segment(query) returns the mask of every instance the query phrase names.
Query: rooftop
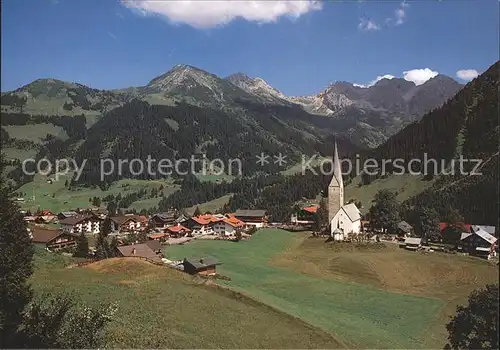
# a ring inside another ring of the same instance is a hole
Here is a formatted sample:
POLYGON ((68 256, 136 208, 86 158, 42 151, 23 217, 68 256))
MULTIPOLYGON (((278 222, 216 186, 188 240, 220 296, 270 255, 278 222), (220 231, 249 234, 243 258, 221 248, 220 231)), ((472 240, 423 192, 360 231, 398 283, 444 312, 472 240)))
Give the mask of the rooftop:
POLYGON ((215 258, 211 257, 207 256, 209 257, 201 258, 188 258, 184 259, 184 265, 188 264, 192 266, 197 270, 203 268, 218 265, 219 263, 215 258))

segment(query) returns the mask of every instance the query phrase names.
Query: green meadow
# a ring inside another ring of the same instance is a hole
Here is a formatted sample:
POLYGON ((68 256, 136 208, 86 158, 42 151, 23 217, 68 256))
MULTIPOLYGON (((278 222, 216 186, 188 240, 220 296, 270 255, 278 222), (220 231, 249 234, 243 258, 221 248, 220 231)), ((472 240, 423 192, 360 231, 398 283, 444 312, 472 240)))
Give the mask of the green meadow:
MULTIPOLYGON (((218 273, 230 277, 231 281, 221 281, 220 283, 264 303, 305 321, 337 336, 351 347, 378 348, 425 348, 426 330, 444 305, 443 301, 436 298, 419 297, 406 294, 391 292, 365 284, 315 277, 286 268, 275 267, 270 264, 271 259, 295 244, 299 235, 276 229, 264 229, 257 232, 250 240, 238 242, 199 240, 188 244, 166 247, 164 252, 169 259, 182 259, 186 257, 199 257, 211 255, 223 262, 217 269, 218 273)), ((433 344, 438 348, 444 344, 433 344)))

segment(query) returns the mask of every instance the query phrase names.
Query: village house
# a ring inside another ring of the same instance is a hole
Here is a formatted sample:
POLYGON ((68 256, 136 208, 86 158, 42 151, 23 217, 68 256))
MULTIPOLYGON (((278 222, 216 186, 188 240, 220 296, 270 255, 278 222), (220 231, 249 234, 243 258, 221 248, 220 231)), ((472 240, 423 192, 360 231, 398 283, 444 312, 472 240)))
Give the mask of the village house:
POLYGON ((397 225, 397 235, 401 237, 406 237, 411 236, 413 232, 413 228, 410 224, 405 221, 400 221, 397 225))
POLYGON ((66 219, 70 217, 76 216, 79 214, 74 211, 64 211, 66 212, 61 212, 57 214, 57 216, 58 220, 62 220, 66 219))
POLYGON ((149 240, 153 240, 157 241, 162 242, 166 241, 169 237, 169 236, 170 235, 165 232, 162 232, 158 233, 149 233, 147 236, 149 240))
POLYGON ((138 228, 139 230, 147 228, 149 224, 149 220, 147 216, 145 215, 127 214, 124 216, 129 216, 134 218, 139 225, 138 224, 138 228))
POLYGON ((464 252, 466 252, 472 255, 488 258, 489 259, 494 257, 498 254, 496 253, 497 243, 497 238, 487 232, 479 227, 476 226, 474 232, 465 232, 461 234, 460 244, 459 248, 464 252))
POLYGON ((41 246, 50 250, 55 250, 76 245, 76 235, 68 233, 61 230, 49 229, 36 226, 31 226, 28 230, 33 243, 36 245, 41 246))
POLYGON ((41 224, 48 224, 57 220, 57 216, 53 214, 48 210, 44 210, 37 214, 35 219, 34 222, 41 224))
POLYGON ((195 236, 205 235, 209 235, 214 234, 214 224, 220 220, 210 215, 201 215, 196 217, 191 217, 187 222, 185 226, 191 230, 190 235, 195 236))
POLYGON ((265 226, 268 222, 265 210, 254 210, 238 209, 233 216, 240 220, 244 222, 246 226, 253 226, 257 228, 261 228, 265 226))
POLYGON ((292 214, 291 219, 291 224, 296 225, 308 225, 306 226, 314 225, 316 222, 316 214, 319 208, 319 205, 312 205, 300 209, 296 213, 292 214))
POLYGON ((169 211, 167 212, 159 213, 152 216, 150 220, 154 229, 165 229, 169 226, 175 225, 176 221, 176 212, 174 211, 169 211))
POLYGON ((92 216, 86 215, 77 215, 59 221, 62 229, 65 233, 79 234, 83 232, 85 233, 96 234, 100 232, 101 224, 101 220, 92 216))
POLYGON ((187 235, 191 234, 191 230, 188 228, 180 224, 176 224, 178 225, 169 226, 165 231, 166 234, 170 237, 178 238, 187 236, 187 235))
POLYGON ((421 241, 423 240, 421 238, 409 237, 405 239, 404 244, 405 249, 412 250, 418 250, 422 245, 421 241))
POLYGON ((128 216, 122 216, 110 217, 111 225, 111 231, 115 233, 135 232, 141 230, 141 223, 135 216, 132 215, 128 216))
POLYGON ((495 226, 479 225, 471 225, 471 229, 466 231, 469 231, 474 232, 480 230, 480 229, 486 232, 495 237, 496 237, 496 228, 495 226))
POLYGON ((37 216, 55 216, 55 214, 50 211, 51 210, 46 209, 44 210, 43 210, 38 213, 37 212, 37 216))
POLYGON ((158 252, 160 251, 161 247, 160 243, 158 241, 149 241, 146 243, 134 244, 130 245, 126 245, 117 247, 118 253, 121 257, 136 257, 143 258, 150 261, 157 263, 162 263, 161 257, 160 257, 158 252), (153 244, 152 242, 157 242, 153 244))
POLYGON ((38 218, 35 216, 26 216, 25 215, 24 220, 29 223, 34 222, 36 222, 34 221, 38 218))
POLYGON ((227 217, 229 218, 224 218, 214 223, 213 227, 215 234, 225 237, 231 236, 235 235, 237 230, 245 228, 245 223, 237 218, 235 217, 227 217))
POLYGON ((186 222, 189 218, 189 217, 183 214, 182 214, 174 221, 177 223, 182 224, 186 222))
POLYGON ((184 272, 194 275, 208 276, 216 274, 216 267, 219 263, 215 258, 211 257, 206 257, 204 258, 194 258, 184 259, 183 264, 184 268, 184 272))
POLYGON ((108 210, 104 208, 92 208, 91 210, 90 208, 89 214, 95 215, 97 217, 104 220, 107 216, 108 214, 108 210))

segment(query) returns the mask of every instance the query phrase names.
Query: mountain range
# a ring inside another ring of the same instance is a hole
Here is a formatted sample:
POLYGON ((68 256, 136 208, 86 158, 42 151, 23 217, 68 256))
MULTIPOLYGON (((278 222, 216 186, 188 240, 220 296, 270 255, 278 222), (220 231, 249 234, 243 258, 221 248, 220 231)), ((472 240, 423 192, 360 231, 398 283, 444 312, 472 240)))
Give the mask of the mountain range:
MULTIPOLYGON (((371 87, 363 88, 347 82, 335 82, 316 95, 295 97, 286 96, 271 86, 262 78, 252 78, 240 72, 223 78, 189 65, 177 65, 164 74, 153 79, 144 86, 115 90, 99 90, 75 83, 70 83, 54 79, 39 79, 14 91, 2 93, 2 112, 17 112, 22 110, 11 99, 17 97, 26 99, 22 111, 32 115, 74 115, 83 114, 87 117, 89 126, 106 113, 135 98, 145 101, 153 105, 172 105, 179 102, 225 110, 233 108, 242 101, 255 104, 286 106, 284 107, 299 106, 309 115, 330 117, 332 121, 326 123, 328 131, 345 137, 354 144, 360 147, 375 147, 404 126, 417 119, 427 112, 441 105, 461 89, 462 85, 447 76, 439 75, 418 86, 412 82, 397 78, 381 80, 371 87)), ((325 125, 324 121, 312 123, 325 125)))
MULTIPOLYGON (((362 158, 389 159, 400 158, 404 159, 421 158, 424 153, 448 162, 460 155, 484 160, 484 176, 439 176, 429 189, 408 200, 407 205, 426 203, 442 211, 452 204, 470 221, 491 223, 498 212, 495 188, 498 180, 498 62, 479 77, 464 87, 448 77, 439 75, 418 86, 403 79, 383 79, 369 87, 361 87, 345 82, 335 82, 315 96, 287 97, 260 78, 253 78, 241 73, 222 78, 191 66, 179 65, 143 86, 116 90, 97 90, 79 84, 50 79, 40 79, 14 91, 2 93, 2 149, 11 160, 10 177, 19 185, 31 181, 20 169, 20 160, 28 156, 38 159, 72 157, 78 160, 87 159, 91 165, 77 182, 81 185, 103 185, 99 177, 97 162, 104 157, 115 159, 126 158, 178 158, 203 153, 209 158, 241 158, 246 177, 229 185, 199 184, 195 180, 185 184, 175 197, 166 197, 160 209, 168 208, 182 199, 189 206, 225 193, 234 193, 227 206, 227 210, 239 207, 267 207, 277 220, 287 217, 294 202, 303 198, 314 198, 322 189, 322 180, 311 175, 301 176, 260 178, 262 171, 276 174, 283 169, 272 163, 265 168, 256 165, 255 156, 262 152, 271 156, 280 153, 286 154, 289 166, 298 163, 303 155, 321 154, 328 156, 335 138, 343 155, 359 153, 362 158)), ((118 178, 111 176, 105 182, 109 184, 118 178)), ((121 177, 133 177, 126 171, 121 177)), ((429 181, 414 177, 413 181, 429 181)))
MULTIPOLYGON (((444 221, 454 209, 463 217, 464 222, 497 225, 499 209, 499 146, 498 93, 500 86, 500 60, 486 71, 467 85, 442 106, 424 115, 421 119, 410 124, 392 136, 378 147, 364 150, 350 157, 352 162, 359 157, 361 165, 365 159, 376 160, 379 165, 384 164, 384 160, 403 160, 400 164, 407 169, 405 174, 395 174, 395 168, 386 167, 386 172, 373 176, 357 176, 351 173, 344 178, 347 185, 346 194, 354 187, 358 189, 356 193, 374 193, 381 189, 389 189, 395 192, 412 192, 411 196, 402 199, 403 211, 409 213, 416 207, 433 208, 444 221), (459 165, 460 156, 466 161, 463 165, 459 165), (415 174, 410 175, 408 170, 410 167, 415 174), (431 160, 428 167, 424 166, 427 160, 431 160), (431 161, 436 159, 436 165, 431 161)), ((331 179, 331 175, 323 174, 316 167, 317 176, 312 172, 293 176, 250 197, 243 193, 233 196, 225 209, 230 210, 249 203, 268 208, 275 216, 276 220, 286 219, 292 213, 294 204, 303 198, 314 199, 320 192, 327 193, 326 189, 331 179)), ((360 203, 363 207, 370 208, 373 198, 368 196, 360 203)), ((345 198, 358 201, 362 198, 345 198)))

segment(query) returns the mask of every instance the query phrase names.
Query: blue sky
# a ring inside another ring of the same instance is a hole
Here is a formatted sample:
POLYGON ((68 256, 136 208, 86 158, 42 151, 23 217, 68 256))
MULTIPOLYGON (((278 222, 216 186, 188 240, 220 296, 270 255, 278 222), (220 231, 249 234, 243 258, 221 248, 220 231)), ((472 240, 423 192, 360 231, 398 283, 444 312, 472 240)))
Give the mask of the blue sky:
POLYGON ((287 95, 304 95, 316 93, 332 82, 342 80, 365 85, 384 75, 403 77, 421 82, 439 72, 456 78, 459 70, 461 77, 468 79, 485 70, 498 59, 499 0, 466 1, 370 1, 318 2, 298 1, 283 4, 264 2, 253 5, 243 1, 210 3, 202 0, 181 4, 174 1, 130 2, 115 0, 2 0, 1 91, 17 88, 39 78, 49 77, 81 83, 99 89, 119 88, 142 85, 178 64, 190 64, 223 77, 236 72, 260 77, 287 95))

